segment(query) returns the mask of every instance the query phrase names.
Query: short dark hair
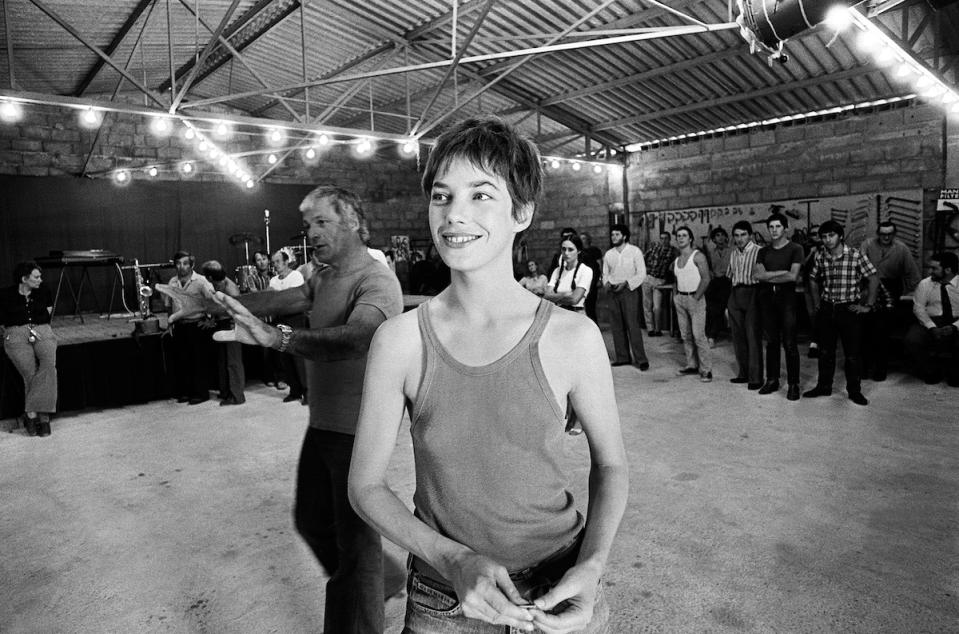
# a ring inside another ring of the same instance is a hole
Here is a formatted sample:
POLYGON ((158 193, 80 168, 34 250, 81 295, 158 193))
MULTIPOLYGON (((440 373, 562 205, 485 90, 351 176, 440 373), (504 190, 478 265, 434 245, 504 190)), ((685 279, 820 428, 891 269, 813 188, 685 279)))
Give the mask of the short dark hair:
POLYGON ((200 274, 214 282, 220 282, 224 280, 226 276, 226 272, 221 264, 215 260, 210 260, 201 265, 200 274))
POLYGON ((838 222, 834 220, 828 220, 819 225, 818 234, 822 236, 828 233, 836 233, 840 238, 844 238, 844 227, 838 222))
POLYGON ((659 232, 659 236, 661 239, 664 235, 670 238, 672 237, 672 235, 669 231, 664 229, 659 232))
POLYGON ((263 255, 268 261, 270 258, 270 254, 265 251, 257 250, 253 252, 250 260, 251 264, 256 264, 256 259, 257 255, 263 255))
POLYGON ((522 206, 534 206, 542 191, 543 183, 543 170, 540 154, 535 144, 523 136, 512 126, 495 117, 482 117, 463 120, 439 136, 427 160, 421 183, 423 193, 429 196, 436 176, 447 168, 455 159, 462 159, 478 168, 502 178, 505 182, 513 204, 512 218, 517 221, 528 220, 518 215, 522 206))
POLYGON ((950 269, 954 274, 959 272, 959 257, 955 252, 941 251, 933 254, 930 259, 939 262, 940 266, 945 269, 946 268, 950 269))
POLYGON ((629 228, 626 224, 613 224, 610 228, 610 233, 617 231, 621 233, 624 237, 624 239, 628 241, 631 235, 629 228))
POLYGON ((41 267, 33 260, 29 260, 23 261, 17 263, 14 268, 14 284, 17 285, 22 283, 24 277, 30 276, 34 270, 38 270, 42 271, 41 267))
POLYGON ((560 236, 573 235, 579 235, 579 232, 575 229, 571 227, 564 227, 560 232, 560 236))
POLYGON ((356 194, 343 188, 330 185, 321 185, 312 190, 304 199, 302 204, 312 205, 321 200, 329 199, 334 210, 340 217, 346 220, 356 220, 358 225, 357 233, 364 244, 369 244, 370 233, 366 214, 360 199, 356 194))
POLYGON ((881 229, 886 228, 890 228, 893 230, 893 234, 897 232, 897 226, 892 222, 887 220, 882 222, 878 223, 877 228, 877 234, 881 229))
POLYGON ((786 216, 780 213, 773 213, 766 219, 766 223, 767 227, 774 221, 779 221, 784 228, 788 228, 789 224, 786 216))
POLYGON ((191 266, 195 265, 195 258, 190 252, 183 250, 178 250, 173 257, 174 264, 176 264, 180 259, 184 258, 188 258, 191 266))
POLYGON ((686 231, 689 236, 690 240, 694 240, 694 235, 690 227, 686 226, 687 225, 683 225, 678 227, 673 231, 677 236, 680 231, 686 231))
POLYGON ((740 220, 735 223, 732 230, 734 234, 738 230, 744 231, 751 235, 753 234, 753 230, 752 226, 750 222, 746 220, 740 220))
POLYGON ((718 235, 722 235, 728 238, 729 236, 726 230, 723 227, 719 226, 712 230, 710 234, 710 238, 713 239, 718 235))

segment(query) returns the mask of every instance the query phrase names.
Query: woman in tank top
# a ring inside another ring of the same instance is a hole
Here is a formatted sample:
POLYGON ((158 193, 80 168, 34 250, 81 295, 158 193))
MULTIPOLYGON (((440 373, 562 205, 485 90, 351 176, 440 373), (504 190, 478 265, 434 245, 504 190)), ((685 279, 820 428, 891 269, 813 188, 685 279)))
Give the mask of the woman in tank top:
POLYGON ((350 498, 358 513, 381 533, 411 553, 409 591, 404 633, 502 632, 505 625, 522 630, 605 632, 609 613, 600 578, 628 497, 627 470, 607 353, 599 329, 584 316, 561 310, 525 290, 512 277, 511 247, 516 234, 529 226, 543 178, 536 147, 498 119, 466 120, 441 135, 428 160, 422 186, 430 197, 429 218, 432 239, 452 272, 451 286, 415 310, 389 320, 379 328, 371 346, 349 482, 350 498), (591 467, 588 523, 574 502, 562 464, 567 401, 576 409, 588 440, 591 467), (409 408, 416 472, 413 514, 389 487, 386 474, 405 408, 409 408))

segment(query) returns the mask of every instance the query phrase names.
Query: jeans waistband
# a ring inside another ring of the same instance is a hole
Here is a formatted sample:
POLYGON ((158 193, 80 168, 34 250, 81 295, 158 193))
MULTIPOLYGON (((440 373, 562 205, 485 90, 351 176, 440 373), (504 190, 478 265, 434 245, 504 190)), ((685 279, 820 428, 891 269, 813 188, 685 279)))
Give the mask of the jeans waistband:
MULTIPOLYGON (((525 581, 537 578, 546 578, 556 581, 576 562, 583 537, 583 531, 580 531, 573 539, 552 554, 540 561, 525 568, 510 572, 509 577, 519 586, 525 581)), ((429 564, 420 558, 411 554, 408 561, 408 569, 434 582, 452 589, 447 580, 429 564)))

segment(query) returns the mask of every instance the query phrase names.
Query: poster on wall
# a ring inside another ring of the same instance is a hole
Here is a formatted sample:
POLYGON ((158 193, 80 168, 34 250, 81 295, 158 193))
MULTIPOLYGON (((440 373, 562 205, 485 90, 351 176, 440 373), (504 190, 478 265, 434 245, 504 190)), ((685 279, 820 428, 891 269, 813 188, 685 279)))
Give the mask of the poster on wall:
POLYGON ((698 242, 705 240, 714 227, 722 227, 730 234, 733 225, 741 219, 752 222, 756 242, 763 245, 769 240, 764 220, 772 213, 781 213, 789 219, 791 239, 804 244, 810 232, 815 232, 821 223, 830 219, 838 221, 845 227, 846 243, 856 247, 866 238, 874 235, 879 222, 889 220, 896 224, 898 236, 908 247, 918 262, 921 258, 922 238, 922 189, 916 189, 857 195, 800 199, 738 205, 684 209, 645 213, 648 235, 654 238, 662 231, 674 232, 677 227, 685 225, 691 228, 698 242))
POLYGON ((934 246, 935 250, 946 249, 954 250, 959 247, 959 188, 941 189, 937 204, 934 230, 936 234, 934 238, 934 246))

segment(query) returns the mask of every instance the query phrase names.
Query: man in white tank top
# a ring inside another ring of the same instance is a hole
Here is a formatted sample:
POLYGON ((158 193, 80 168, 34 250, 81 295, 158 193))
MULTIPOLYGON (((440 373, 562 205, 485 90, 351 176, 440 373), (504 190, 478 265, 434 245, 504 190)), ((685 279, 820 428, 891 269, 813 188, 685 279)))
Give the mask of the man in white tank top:
POLYGON ((710 279, 709 267, 705 255, 693 247, 693 231, 685 225, 674 230, 680 252, 673 264, 674 273, 677 281, 674 302, 676 308, 678 325, 683 340, 687 364, 676 373, 680 375, 699 375, 702 382, 712 382, 710 350, 705 332, 706 306, 704 295, 710 279))

